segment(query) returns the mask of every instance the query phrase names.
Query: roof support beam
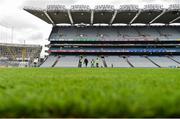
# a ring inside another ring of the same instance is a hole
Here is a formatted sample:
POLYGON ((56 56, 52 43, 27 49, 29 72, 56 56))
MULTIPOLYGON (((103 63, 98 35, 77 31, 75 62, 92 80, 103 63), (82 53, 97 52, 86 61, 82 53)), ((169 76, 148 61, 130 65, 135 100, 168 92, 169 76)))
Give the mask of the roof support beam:
POLYGON ((92 10, 91 13, 91 22, 90 20, 91 25, 93 25, 94 19, 94 10, 92 10))
POLYGON ((178 17, 173 20, 169 22, 170 24, 180 19, 180 16, 178 17))
POLYGON ((51 18, 47 12, 48 11, 44 11, 44 13, 49 20, 52 24, 53 26, 55 24, 53 20, 51 18))
POLYGON ((135 17, 131 20, 129 24, 132 24, 140 14, 141 12, 141 10, 139 10, 135 17))
POLYGON ((70 21, 72 25, 74 24, 72 16, 70 10, 68 10, 68 14, 70 21))
POLYGON ((162 12, 163 13, 161 13, 150 22, 148 23, 151 24, 160 17, 166 12, 165 8, 162 12))
POLYGON ((117 10, 115 10, 115 11, 110 22, 111 25, 113 23, 115 19, 117 14, 117 10))

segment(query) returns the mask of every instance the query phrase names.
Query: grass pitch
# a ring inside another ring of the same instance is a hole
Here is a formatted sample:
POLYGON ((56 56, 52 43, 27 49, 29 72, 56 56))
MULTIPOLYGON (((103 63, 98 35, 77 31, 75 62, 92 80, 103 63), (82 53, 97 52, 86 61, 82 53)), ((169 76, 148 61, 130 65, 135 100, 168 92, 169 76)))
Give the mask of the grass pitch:
POLYGON ((180 69, 54 69, 40 69, 0 69, 0 117, 180 117, 180 69))

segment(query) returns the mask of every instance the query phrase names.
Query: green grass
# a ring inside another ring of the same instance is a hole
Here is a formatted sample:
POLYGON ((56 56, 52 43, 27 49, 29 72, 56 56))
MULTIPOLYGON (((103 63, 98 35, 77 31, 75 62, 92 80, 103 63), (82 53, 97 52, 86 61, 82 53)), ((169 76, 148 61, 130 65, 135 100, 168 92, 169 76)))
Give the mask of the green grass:
POLYGON ((37 69, 2 69, 0 71, 0 117, 180 117, 180 69, 37 69))

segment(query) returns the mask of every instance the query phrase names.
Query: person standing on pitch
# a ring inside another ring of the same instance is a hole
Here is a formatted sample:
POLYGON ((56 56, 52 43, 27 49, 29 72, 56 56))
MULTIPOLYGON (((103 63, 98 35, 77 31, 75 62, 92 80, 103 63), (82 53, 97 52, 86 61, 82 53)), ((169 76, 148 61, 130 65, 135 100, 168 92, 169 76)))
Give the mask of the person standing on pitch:
POLYGON ((87 58, 85 58, 84 63, 86 68, 88 66, 88 62, 89 62, 87 58))
POLYGON ((96 61, 96 67, 99 68, 99 58, 97 58, 96 61))
POLYGON ((79 60, 79 66, 77 66, 81 68, 82 66, 83 57, 82 55, 79 60))
POLYGON ((91 68, 94 68, 95 66, 95 61, 96 60, 92 59, 91 64, 91 68))

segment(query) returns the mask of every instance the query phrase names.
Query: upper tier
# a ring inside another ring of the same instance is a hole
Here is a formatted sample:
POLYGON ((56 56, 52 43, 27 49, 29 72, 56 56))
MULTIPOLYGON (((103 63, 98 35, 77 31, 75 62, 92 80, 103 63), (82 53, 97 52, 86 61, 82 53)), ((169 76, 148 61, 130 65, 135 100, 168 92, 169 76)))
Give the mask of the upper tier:
POLYGON ((90 8, 90 6, 86 5, 74 5, 69 9, 66 8, 66 6, 57 4, 56 5, 48 4, 44 6, 46 7, 39 7, 31 5, 26 6, 25 5, 24 10, 32 14, 46 22, 53 25, 58 24, 72 24, 70 25, 79 24, 91 24, 89 25, 98 24, 110 24, 108 25, 117 24, 122 24, 120 23, 127 24, 141 23, 145 24, 160 23, 167 24, 176 23, 180 23, 180 4, 175 4, 171 5, 167 8, 165 8, 161 5, 153 4, 145 5, 144 8, 140 9, 138 5, 120 5, 119 9, 114 9, 116 8, 112 5, 98 5, 94 7, 96 8, 90 8))
POLYGON ((146 26, 89 26, 85 27, 69 26, 63 26, 65 27, 60 26, 57 26, 53 27, 51 34, 49 38, 50 41, 179 41, 180 39, 180 27, 178 26, 150 26, 152 27, 146 26))

